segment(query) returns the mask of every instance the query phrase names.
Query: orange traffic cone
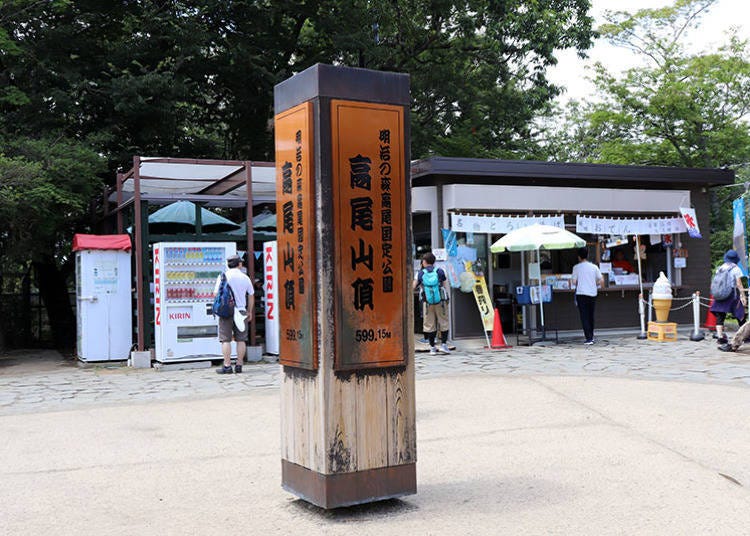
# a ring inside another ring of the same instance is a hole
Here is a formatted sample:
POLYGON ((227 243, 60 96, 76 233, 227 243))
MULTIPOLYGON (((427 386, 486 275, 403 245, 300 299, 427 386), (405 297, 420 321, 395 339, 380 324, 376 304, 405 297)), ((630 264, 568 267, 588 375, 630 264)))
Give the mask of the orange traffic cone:
POLYGON ((710 309, 714 302, 714 296, 710 295, 709 309, 707 313, 706 320, 703 327, 711 331, 715 331, 716 327, 716 316, 712 313, 710 309))
POLYGON ((495 308, 494 313, 494 322, 492 336, 491 349, 498 349, 509 348, 511 347, 506 340, 502 329, 501 320, 500 314, 498 308, 495 308))

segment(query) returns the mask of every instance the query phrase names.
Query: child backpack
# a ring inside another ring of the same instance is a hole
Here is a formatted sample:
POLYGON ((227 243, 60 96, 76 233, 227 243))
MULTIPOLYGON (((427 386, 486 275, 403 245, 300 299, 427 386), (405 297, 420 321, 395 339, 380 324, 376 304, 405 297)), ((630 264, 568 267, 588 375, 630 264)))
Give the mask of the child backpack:
POLYGON ((438 274, 438 269, 434 268, 432 271, 424 270, 422 277, 422 283, 424 290, 424 299, 429 304, 437 304, 441 303, 442 299, 438 274))
POLYGON ((718 269, 711 282, 710 290, 715 300, 720 301, 729 298, 733 293, 736 283, 732 274, 733 265, 727 268, 723 266, 718 269))
POLYGON ((214 299, 212 310, 213 314, 222 318, 230 318, 234 316, 235 301, 233 293, 231 288, 227 281, 226 274, 222 272, 219 289, 214 299))

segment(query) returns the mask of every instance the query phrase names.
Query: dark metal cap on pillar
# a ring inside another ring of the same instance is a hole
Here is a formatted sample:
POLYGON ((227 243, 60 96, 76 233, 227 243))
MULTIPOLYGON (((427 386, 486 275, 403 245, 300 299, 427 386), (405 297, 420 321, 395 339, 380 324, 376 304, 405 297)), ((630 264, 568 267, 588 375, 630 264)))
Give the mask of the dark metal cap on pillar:
POLYGON ((408 106, 410 102, 409 85, 409 74, 375 71, 365 69, 317 64, 275 86, 274 95, 275 113, 278 114, 300 103, 323 97, 408 106))

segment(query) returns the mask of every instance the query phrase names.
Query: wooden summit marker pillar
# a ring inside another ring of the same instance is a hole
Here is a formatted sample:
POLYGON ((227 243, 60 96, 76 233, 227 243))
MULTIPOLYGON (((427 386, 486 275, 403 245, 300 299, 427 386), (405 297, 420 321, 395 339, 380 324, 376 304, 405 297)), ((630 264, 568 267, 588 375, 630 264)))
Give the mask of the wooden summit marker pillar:
POLYGON ((275 117, 277 196, 278 282, 280 330, 280 362, 284 367, 281 390, 282 487, 322 508, 336 508, 416 493, 416 440, 414 384, 413 312, 410 305, 412 277, 409 160, 409 75, 318 64, 275 86, 275 117))

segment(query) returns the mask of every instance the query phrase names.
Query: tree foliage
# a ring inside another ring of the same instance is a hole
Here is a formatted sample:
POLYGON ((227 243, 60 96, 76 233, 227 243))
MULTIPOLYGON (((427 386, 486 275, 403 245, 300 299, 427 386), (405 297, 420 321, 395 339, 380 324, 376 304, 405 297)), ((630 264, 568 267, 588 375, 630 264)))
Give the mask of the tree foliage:
POLYGON ((112 162, 126 165, 132 153, 272 159, 272 133, 269 129, 274 85, 318 61, 412 74, 414 156, 449 150, 466 156, 523 147, 529 135, 529 123, 560 91, 546 79, 545 70, 556 62, 554 51, 568 47, 583 51, 591 45, 592 34, 588 0, 455 0, 451 1, 319 0, 308 2, 240 0, 212 0, 149 2, 77 0, 8 0, 0 8, 0 87, 4 87, 0 102, 6 128, 28 132, 61 131, 96 148, 112 162))
MULTIPOLYGON (((609 22, 598 29, 605 38, 638 54, 643 64, 620 73, 609 72, 602 64, 596 65, 594 78, 598 99, 572 103, 552 129, 547 146, 551 158, 562 160, 624 164, 743 169, 750 160, 750 131, 748 127, 750 108, 750 50, 746 41, 729 32, 725 44, 712 51, 691 52, 687 49, 692 33, 699 30, 701 17, 717 0, 677 0, 672 5, 661 8, 640 10, 634 13, 612 12, 608 14, 609 22)), ((711 229, 710 233, 712 258, 719 259, 731 242, 732 215, 730 198, 739 194, 738 189, 720 189, 712 192, 711 229)))
POLYGON ((583 53, 592 42, 589 0, 402 0, 310 0, 306 1, 214 0, 46 0, 6 0, 0 4, 0 139, 5 147, 0 166, 3 192, 8 194, 0 209, 18 220, 0 235, 2 254, 39 262, 44 255, 52 255, 63 269, 73 230, 86 230, 85 206, 102 181, 112 183, 116 167, 129 167, 133 155, 273 160, 273 86, 317 62, 410 73, 412 92, 412 156, 419 157, 437 153, 452 156, 511 156, 530 151, 531 119, 546 108, 560 90, 546 80, 545 70, 556 62, 555 51, 572 47, 583 53))
POLYGON ((644 9, 632 14, 620 12, 609 13, 609 22, 598 30, 612 42, 637 52, 644 63, 621 74, 609 72, 602 64, 596 64, 594 80, 600 100, 573 104, 565 120, 566 127, 552 146, 556 156, 588 161, 628 164, 648 164, 699 167, 716 167, 746 162, 750 154, 750 136, 746 122, 750 108, 750 65, 747 42, 730 35, 726 44, 712 52, 690 53, 685 50, 690 33, 698 27, 700 16, 717 0, 678 0, 674 5, 656 9, 644 9))

